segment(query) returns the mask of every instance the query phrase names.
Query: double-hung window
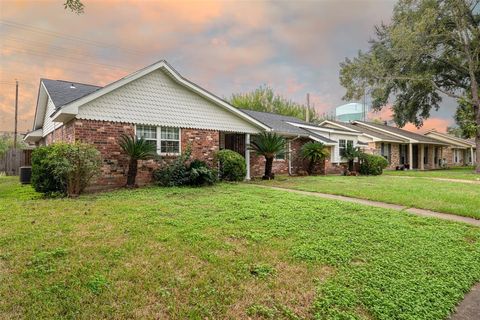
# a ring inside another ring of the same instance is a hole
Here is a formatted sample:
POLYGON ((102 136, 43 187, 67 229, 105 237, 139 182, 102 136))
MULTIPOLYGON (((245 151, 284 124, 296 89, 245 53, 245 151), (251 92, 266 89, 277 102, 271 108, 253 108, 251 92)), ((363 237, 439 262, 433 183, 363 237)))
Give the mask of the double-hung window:
POLYGON ((343 159, 343 155, 347 146, 353 147, 354 143, 354 141, 352 140, 339 139, 339 154, 343 159))
POLYGON ((346 140, 342 139, 340 139, 339 142, 339 152, 340 156, 342 156, 344 152, 344 151, 346 148, 346 140))
POLYGON ((285 147, 284 150, 280 153, 276 154, 274 159, 277 160, 285 160, 286 158, 287 151, 285 147))
POLYGON ((383 143, 381 143, 381 155, 387 160, 390 165, 391 162, 391 144, 383 143))
POLYGON ((155 145, 158 153, 164 155, 175 155, 180 153, 180 128, 162 127, 149 126, 141 125, 136 125, 136 134, 137 138, 142 138, 151 143, 155 145))
POLYGON ((157 146, 157 128, 153 126, 149 126, 137 125, 136 128, 136 134, 137 138, 146 140, 149 143, 155 145, 153 146, 157 146))
POLYGON ((180 153, 180 134, 178 128, 164 127, 160 127, 160 150, 161 154, 176 154, 180 153))

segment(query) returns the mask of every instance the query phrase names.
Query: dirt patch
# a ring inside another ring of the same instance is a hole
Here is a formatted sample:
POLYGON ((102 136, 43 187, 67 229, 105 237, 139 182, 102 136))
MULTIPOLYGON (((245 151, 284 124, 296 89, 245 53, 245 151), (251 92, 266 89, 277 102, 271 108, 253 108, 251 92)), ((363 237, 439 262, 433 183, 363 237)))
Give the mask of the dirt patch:
POLYGON ((243 283, 239 288, 242 293, 241 297, 232 305, 227 309, 226 318, 265 318, 265 314, 261 313, 255 314, 248 314, 248 310, 252 310, 252 306, 259 306, 267 311, 263 313, 271 313, 271 317, 277 319, 285 318, 287 313, 292 313, 301 318, 308 318, 312 316, 312 304, 315 298, 317 284, 324 281, 335 272, 333 268, 324 266, 315 266, 304 264, 294 264, 282 262, 278 262, 271 265, 276 269, 275 274, 267 279, 257 279, 253 278, 243 283))

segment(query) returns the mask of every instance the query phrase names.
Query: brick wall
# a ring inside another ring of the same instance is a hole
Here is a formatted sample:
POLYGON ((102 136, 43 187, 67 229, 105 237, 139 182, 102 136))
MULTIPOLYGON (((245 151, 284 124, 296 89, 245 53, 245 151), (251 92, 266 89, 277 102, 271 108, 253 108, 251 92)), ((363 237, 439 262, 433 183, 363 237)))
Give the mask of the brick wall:
MULTIPOLYGON (((77 120, 75 122, 75 140, 81 142, 92 144, 100 151, 102 158, 102 163, 101 174, 93 184, 96 188, 115 187, 119 187, 125 185, 126 181, 126 176, 128 168, 128 159, 121 149, 118 142, 121 134, 134 134, 134 127, 132 124, 87 120, 77 120)), ((150 179, 144 171, 150 169, 150 173, 155 164, 153 161, 145 161, 145 167, 142 160, 138 168, 137 184, 146 184, 150 179)))
MULTIPOLYGON (((123 186, 126 182, 126 175, 128 171, 128 159, 119 146, 118 141, 121 134, 134 134, 134 125, 122 123, 84 120, 76 120, 75 125, 75 140, 94 144, 101 153, 103 158, 102 175, 95 184, 105 187, 118 187, 123 186)), ((219 132, 210 130, 186 129, 181 129, 181 150, 184 152, 189 144, 192 151, 191 159, 199 159, 205 161, 210 165, 213 165, 214 153, 219 149, 219 132)), ((155 169, 164 166, 173 161, 176 157, 163 156, 156 160, 139 161, 138 165, 137 184, 144 185, 152 182, 152 174, 155 169)))
POLYGON ((191 159, 199 159, 207 162, 210 166, 214 166, 214 156, 215 152, 219 150, 220 140, 220 135, 219 131, 208 130, 192 129, 181 129, 181 140, 182 150, 185 150, 190 143, 191 147, 192 153, 191 159))
MULTIPOLYGON (((391 145, 390 158, 390 163, 387 169, 394 169, 398 166, 400 165, 400 144, 396 143, 390 143, 384 142, 384 145, 390 144, 391 145)), ((381 142, 372 142, 368 143, 368 153, 377 155, 381 155, 381 142)))
POLYGON ((38 144, 41 145, 46 145, 51 144, 55 142, 73 142, 74 140, 74 120, 71 121, 57 128, 45 136, 38 144))

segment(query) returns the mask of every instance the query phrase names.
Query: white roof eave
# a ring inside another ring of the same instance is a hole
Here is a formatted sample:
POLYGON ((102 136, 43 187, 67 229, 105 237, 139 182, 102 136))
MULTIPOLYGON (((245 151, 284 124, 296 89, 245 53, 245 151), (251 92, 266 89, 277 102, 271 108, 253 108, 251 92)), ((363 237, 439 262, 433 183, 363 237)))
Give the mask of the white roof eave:
POLYGON ((40 128, 38 129, 27 133, 23 139, 24 141, 29 142, 36 142, 42 139, 43 133, 43 128, 40 128))

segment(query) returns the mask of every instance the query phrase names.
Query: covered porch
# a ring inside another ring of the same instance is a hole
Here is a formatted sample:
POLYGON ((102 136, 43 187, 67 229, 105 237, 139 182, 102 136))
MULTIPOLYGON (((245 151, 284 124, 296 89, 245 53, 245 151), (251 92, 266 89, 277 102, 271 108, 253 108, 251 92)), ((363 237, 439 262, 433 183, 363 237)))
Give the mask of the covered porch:
POLYGON ((400 165, 407 167, 411 170, 413 169, 420 170, 427 170, 438 169, 442 168, 444 161, 444 151, 447 146, 440 144, 409 143, 407 144, 400 144, 399 147, 400 158, 399 161, 400 165))
POLYGON ((250 150, 247 148, 250 143, 250 139, 251 137, 249 133, 237 133, 225 132, 221 131, 219 134, 219 149, 222 150, 226 149, 234 151, 238 153, 244 157, 246 162, 246 170, 247 168, 246 180, 251 180, 250 159, 250 150))

